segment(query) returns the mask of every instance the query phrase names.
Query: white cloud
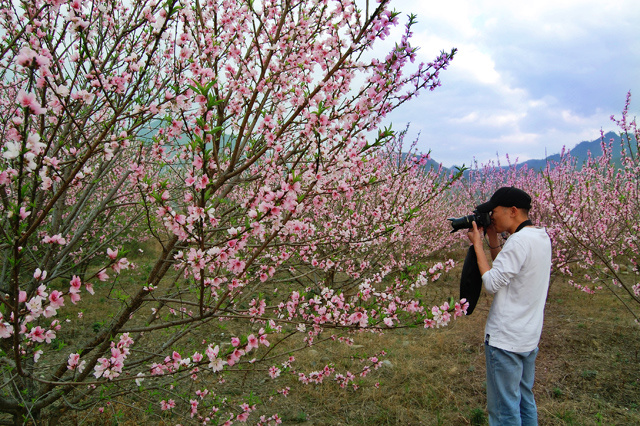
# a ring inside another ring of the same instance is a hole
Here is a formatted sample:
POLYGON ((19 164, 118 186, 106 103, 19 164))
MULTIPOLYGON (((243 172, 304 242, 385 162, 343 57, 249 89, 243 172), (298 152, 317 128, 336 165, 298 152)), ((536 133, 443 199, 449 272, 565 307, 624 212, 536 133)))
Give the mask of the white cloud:
MULTIPOLYGON (((640 64, 640 42, 636 28, 640 18, 640 3, 635 0, 537 0, 533 2, 515 2, 511 0, 465 0, 433 3, 411 0, 392 1, 396 9, 417 14, 418 23, 414 29, 413 44, 419 46, 419 61, 430 61, 442 50, 456 46, 459 51, 449 69, 441 74, 442 87, 422 95, 389 116, 396 129, 411 121, 411 132, 421 132, 421 146, 425 151, 431 149, 433 158, 447 165, 469 163, 474 156, 480 161, 495 158, 495 153, 512 153, 511 158, 540 158, 560 151, 563 145, 571 148, 580 141, 598 139, 600 127, 607 131, 615 128, 608 118, 622 109, 627 90, 640 96, 640 80, 636 77, 640 64)), ((640 101, 632 102, 632 109, 640 111, 640 101)))
POLYGON ((472 77, 482 84, 497 84, 501 82, 501 76, 495 69, 495 64, 490 55, 479 50, 477 46, 471 45, 464 45, 459 48, 459 52, 451 68, 455 68, 457 72, 472 77))

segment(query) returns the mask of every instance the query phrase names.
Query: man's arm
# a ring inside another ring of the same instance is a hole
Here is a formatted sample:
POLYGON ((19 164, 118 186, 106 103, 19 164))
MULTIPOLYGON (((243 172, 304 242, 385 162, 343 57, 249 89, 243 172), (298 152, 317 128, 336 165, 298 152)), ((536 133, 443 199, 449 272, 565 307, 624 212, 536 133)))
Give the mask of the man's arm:
POLYGON ((500 252, 502 247, 500 244, 497 234, 491 225, 487 230, 488 242, 492 259, 494 261, 497 256, 500 252))

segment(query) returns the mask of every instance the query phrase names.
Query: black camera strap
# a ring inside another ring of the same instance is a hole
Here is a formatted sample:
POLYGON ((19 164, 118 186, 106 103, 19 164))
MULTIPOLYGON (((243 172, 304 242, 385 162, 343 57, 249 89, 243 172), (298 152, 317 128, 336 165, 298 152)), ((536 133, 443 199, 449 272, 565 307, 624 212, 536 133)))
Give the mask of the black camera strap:
POLYGON ((531 220, 527 219, 518 226, 514 233, 516 233, 526 226, 532 226, 533 224, 531 220))

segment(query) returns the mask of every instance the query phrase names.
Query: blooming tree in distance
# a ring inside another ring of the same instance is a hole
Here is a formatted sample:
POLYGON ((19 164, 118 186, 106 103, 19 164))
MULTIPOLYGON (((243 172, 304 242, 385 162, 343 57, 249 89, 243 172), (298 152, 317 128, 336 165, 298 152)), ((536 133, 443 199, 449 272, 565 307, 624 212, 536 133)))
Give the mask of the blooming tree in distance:
POLYGON ((523 189, 532 195, 532 220, 536 224, 545 226, 553 242, 553 254, 552 271, 554 276, 565 275, 571 285, 588 294, 607 289, 637 321, 639 317, 640 289, 638 258, 640 254, 639 238, 640 210, 640 190, 638 178, 640 169, 637 122, 630 115, 631 94, 629 94, 620 119, 612 118, 621 132, 620 147, 615 148, 613 140, 607 140, 601 135, 601 153, 592 153, 584 163, 579 163, 569 150, 563 149, 558 160, 549 162, 543 171, 530 170, 526 165, 510 164, 505 167, 492 163, 471 169, 467 178, 456 182, 449 194, 453 203, 464 206, 476 205, 489 197, 500 186, 515 186, 523 189))
POLYGON ((605 287, 617 298, 635 319, 639 321, 640 286, 638 261, 640 254, 639 228, 640 224, 640 160, 638 156, 638 142, 640 134, 635 119, 629 118, 630 92, 620 119, 612 118, 621 131, 619 158, 613 155, 614 151, 613 140, 607 141, 603 134, 601 140, 602 155, 592 156, 580 166, 566 154, 555 167, 548 167, 544 174, 547 191, 547 209, 551 220, 555 226, 555 238, 558 261, 557 266, 560 272, 571 277, 570 283, 588 294, 605 287))

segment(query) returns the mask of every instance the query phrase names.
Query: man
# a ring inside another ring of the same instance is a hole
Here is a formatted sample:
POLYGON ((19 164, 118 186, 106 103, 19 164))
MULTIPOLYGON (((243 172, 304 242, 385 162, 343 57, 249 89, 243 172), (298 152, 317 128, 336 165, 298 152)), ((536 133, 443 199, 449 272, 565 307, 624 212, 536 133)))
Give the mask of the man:
POLYGON ((490 425, 537 425, 537 410, 532 389, 534 381, 535 363, 542 328, 544 309, 549 283, 551 264, 551 244, 549 236, 543 228, 534 227, 528 217, 532 199, 525 191, 512 187, 502 187, 495 192, 489 201, 478 206, 477 212, 491 212, 491 224, 486 231, 493 264, 491 268, 483 249, 482 235, 475 222, 467 235, 473 246, 484 287, 488 293, 495 294, 485 328, 485 351, 487 374, 487 400, 490 425), (497 235, 507 231, 510 235, 504 246, 500 245, 497 235))

